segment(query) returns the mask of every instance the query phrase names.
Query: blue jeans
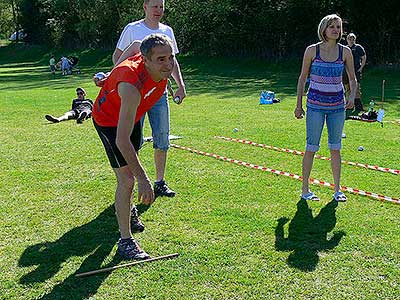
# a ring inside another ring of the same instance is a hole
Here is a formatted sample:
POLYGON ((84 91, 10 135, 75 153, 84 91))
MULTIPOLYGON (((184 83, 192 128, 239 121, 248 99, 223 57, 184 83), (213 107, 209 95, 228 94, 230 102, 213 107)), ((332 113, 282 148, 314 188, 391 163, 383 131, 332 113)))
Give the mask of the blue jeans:
POLYGON ((306 122, 307 142, 306 150, 312 152, 317 152, 320 147, 320 142, 321 136, 325 121, 326 119, 326 123, 328 131, 328 146, 330 150, 340 150, 342 146, 341 142, 342 138, 342 133, 344 125, 345 117, 345 110, 335 111, 320 111, 307 108, 306 118, 306 122))
MULTIPOLYGON (((156 103, 147 113, 152 131, 153 143, 153 148, 159 150, 166 151, 170 148, 169 141, 170 122, 169 113, 169 107, 167 93, 164 93, 163 95, 156 103)), ((144 115, 140 121, 143 127, 144 120, 146 115, 144 115)))

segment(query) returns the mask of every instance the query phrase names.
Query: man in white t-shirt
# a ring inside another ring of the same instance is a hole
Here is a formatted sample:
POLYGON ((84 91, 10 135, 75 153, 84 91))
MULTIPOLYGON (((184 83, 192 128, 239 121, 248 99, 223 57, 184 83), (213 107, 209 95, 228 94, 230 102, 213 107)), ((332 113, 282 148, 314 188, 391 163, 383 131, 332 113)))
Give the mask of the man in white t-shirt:
MULTIPOLYGON (((175 197, 175 192, 169 188, 164 179, 167 157, 167 152, 169 148, 169 107, 166 92, 155 105, 147 112, 152 130, 154 152, 154 156, 156 171, 156 178, 154 187, 155 197, 160 196, 175 197)), ((130 23, 125 27, 120 37, 113 55, 113 64, 117 63, 123 52, 135 41, 141 41, 147 36, 154 33, 159 33, 164 34, 170 38, 173 45, 174 55, 178 54, 179 52, 172 28, 159 22, 164 15, 164 0, 144 0, 144 4, 145 18, 141 20, 130 23)), ((178 100, 179 105, 182 102, 186 95, 185 85, 181 73, 179 64, 175 57, 175 63, 172 75, 178 87, 173 97, 178 100)), ((143 116, 142 122, 145 120, 143 116)))

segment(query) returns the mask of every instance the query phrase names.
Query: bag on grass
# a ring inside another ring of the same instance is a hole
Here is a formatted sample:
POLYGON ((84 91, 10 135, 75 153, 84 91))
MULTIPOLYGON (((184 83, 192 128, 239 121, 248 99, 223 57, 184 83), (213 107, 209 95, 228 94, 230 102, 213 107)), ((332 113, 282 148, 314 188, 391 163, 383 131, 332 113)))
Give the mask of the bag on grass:
POLYGON ((275 93, 271 91, 262 91, 260 95, 260 104, 273 104, 274 102, 275 97, 275 93))

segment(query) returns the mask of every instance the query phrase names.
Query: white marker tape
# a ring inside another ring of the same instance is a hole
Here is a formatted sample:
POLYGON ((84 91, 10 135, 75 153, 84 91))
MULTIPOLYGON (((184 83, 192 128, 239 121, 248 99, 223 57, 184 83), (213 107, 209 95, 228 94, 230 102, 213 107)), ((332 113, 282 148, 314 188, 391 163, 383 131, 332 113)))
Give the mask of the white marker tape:
MULTIPOLYGON (((261 144, 246 140, 219 136, 215 136, 215 138, 230 141, 241 143, 273 150, 290 153, 297 155, 304 155, 304 152, 296 150, 289 149, 276 147, 263 144, 261 144)), ((400 170, 393 169, 389 168, 366 164, 365 164, 343 160, 342 159, 342 164, 345 164, 360 167, 378 171, 385 172, 397 175, 400 175, 400 170)), ((330 157, 326 157, 318 155, 315 155, 315 158, 323 160, 326 160, 330 161, 331 159, 330 157)))
MULTIPOLYGON (((303 177, 295 174, 281 171, 262 166, 252 164, 229 158, 223 156, 202 151, 186 147, 180 146, 175 144, 171 144, 171 147, 178 149, 185 150, 197 154, 211 157, 215 158, 219 160, 226 161, 232 163, 259 170, 289 177, 302 181, 303 177)), ((362 190, 344 186, 341 186, 340 189, 351 193, 369 197, 377 199, 381 201, 385 201, 397 204, 400 204, 400 198, 394 198, 379 194, 365 191, 362 190)), ((334 184, 320 180, 310 178, 310 182, 314 184, 325 186, 334 189, 334 184)))

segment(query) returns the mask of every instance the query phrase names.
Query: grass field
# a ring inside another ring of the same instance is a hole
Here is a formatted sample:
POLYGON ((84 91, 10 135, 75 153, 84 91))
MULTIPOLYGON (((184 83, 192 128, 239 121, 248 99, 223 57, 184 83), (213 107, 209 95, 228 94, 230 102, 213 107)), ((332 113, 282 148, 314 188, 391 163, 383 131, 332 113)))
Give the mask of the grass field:
MULTIPOLYGON (((52 78, 47 69, 48 54, 36 48, 16 49, 11 46, 0 48, 0 183, 0 299, 97 299, 398 299, 400 294, 400 206, 348 193, 349 202, 337 205, 331 202, 332 190, 319 186, 311 186, 321 198, 320 202, 305 203, 299 200, 301 181, 255 170, 172 148, 168 155, 167 181, 178 194, 175 198, 158 198, 151 207, 140 207, 147 230, 134 236, 151 256, 180 252, 177 259, 156 262, 86 278, 76 278, 74 274, 121 263, 115 252, 118 232, 113 206, 115 179, 91 120, 79 125, 72 121, 51 125, 43 118, 46 113, 59 115, 69 109, 77 86, 83 86, 93 100, 99 91, 91 82, 93 72, 106 70, 111 57, 106 53, 88 51, 80 53, 82 75, 52 78)), ((181 62, 189 96, 181 106, 171 103, 171 134, 184 136, 177 144, 292 173, 301 174, 301 156, 214 139, 215 135, 246 139, 278 147, 303 150, 305 142, 305 121, 293 118, 296 83, 300 64, 288 67, 257 61, 236 61, 182 57, 181 62), (274 90, 282 103, 259 106, 260 90, 274 90)), ((346 121, 342 155, 345 160, 400 169, 400 125, 346 121), (357 152, 358 145, 363 145, 365 150, 357 152)), ((380 99, 382 79, 386 79, 385 121, 400 119, 400 76, 398 70, 368 68, 363 83, 364 99, 380 99)), ((397 175, 343 165, 342 185, 400 198, 400 181, 397 175)), ((328 161, 315 160, 312 177, 333 182, 328 161)), ((145 144, 140 157, 150 177, 154 178, 153 153, 151 144, 145 144)), ((319 154, 329 156, 325 129, 319 154)), ((151 134, 147 123, 144 135, 151 134)))

